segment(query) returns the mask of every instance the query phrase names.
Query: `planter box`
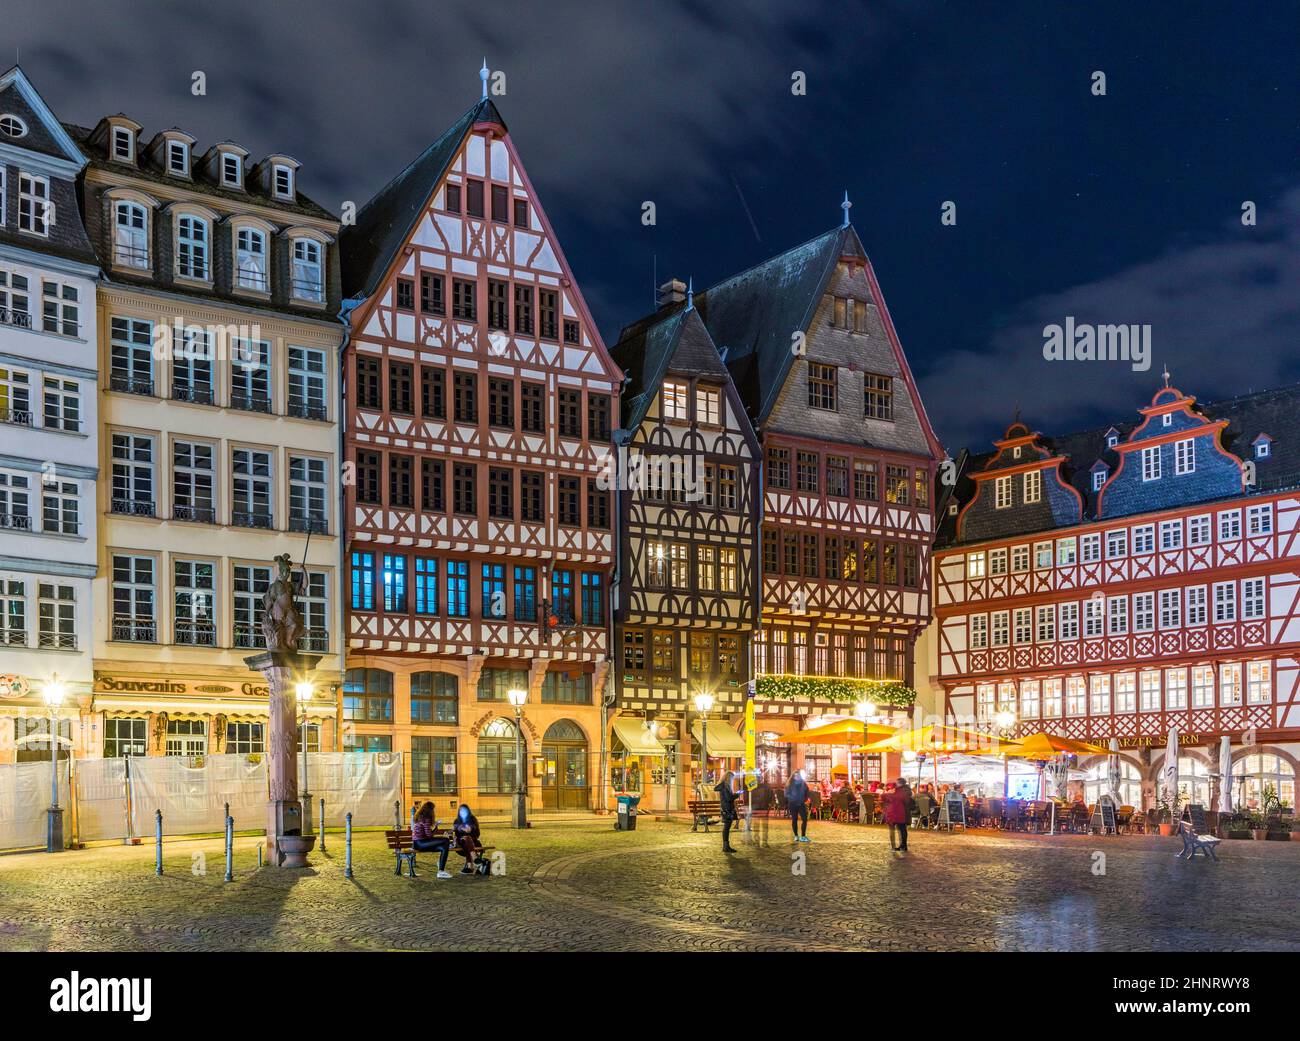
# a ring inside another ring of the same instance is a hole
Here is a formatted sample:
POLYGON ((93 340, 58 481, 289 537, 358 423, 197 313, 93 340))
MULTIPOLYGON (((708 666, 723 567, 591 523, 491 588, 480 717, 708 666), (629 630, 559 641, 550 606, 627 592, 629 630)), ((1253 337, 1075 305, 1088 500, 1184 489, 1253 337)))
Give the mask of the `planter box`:
POLYGON ((1266 839, 1270 841, 1290 841, 1291 837, 1291 833, 1277 831, 1275 832, 1268 832, 1266 835, 1266 839))
POLYGON ((1253 833, 1249 830, 1228 830, 1226 833, 1226 838, 1231 839, 1244 839, 1249 840, 1254 838, 1253 833))

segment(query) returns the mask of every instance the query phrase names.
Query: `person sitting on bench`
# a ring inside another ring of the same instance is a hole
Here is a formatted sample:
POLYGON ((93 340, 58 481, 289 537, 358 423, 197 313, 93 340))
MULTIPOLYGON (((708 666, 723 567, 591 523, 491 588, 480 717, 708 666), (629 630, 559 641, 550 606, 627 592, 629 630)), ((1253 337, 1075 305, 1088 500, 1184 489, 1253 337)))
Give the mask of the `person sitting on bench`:
POLYGON ((434 804, 426 801, 416 814, 412 829, 412 848, 418 852, 438 852, 439 856, 437 878, 448 879, 452 877, 445 869, 451 846, 451 837, 444 833, 439 832, 434 815, 434 804))
POLYGON ((460 874, 472 874, 475 870, 480 832, 479 824, 467 804, 462 803, 458 808, 457 817, 453 825, 453 831, 457 851, 465 858, 466 862, 460 874))

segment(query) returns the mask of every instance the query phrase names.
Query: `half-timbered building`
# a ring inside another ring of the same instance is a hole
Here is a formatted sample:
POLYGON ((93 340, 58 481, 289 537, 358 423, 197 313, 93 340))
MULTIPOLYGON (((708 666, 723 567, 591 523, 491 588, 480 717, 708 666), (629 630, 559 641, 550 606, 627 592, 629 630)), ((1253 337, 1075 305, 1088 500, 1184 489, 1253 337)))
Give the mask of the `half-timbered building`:
MULTIPOLYGON (((647 756, 641 779, 679 805, 688 788, 683 752, 692 745, 684 729, 696 694, 710 693, 720 714, 741 712, 750 670, 751 637, 758 620, 757 536, 759 519, 759 448, 745 406, 693 302, 679 309, 685 285, 671 281, 660 291, 664 310, 627 328, 611 353, 625 373, 619 459, 619 556, 615 648, 619 717, 614 720, 615 787, 622 787, 636 752, 662 745, 663 754, 647 756), (654 735, 647 741, 640 733, 651 720, 654 735)), ((716 754, 735 754, 739 740, 734 729, 718 727, 707 745, 716 754)), ((701 721, 692 720, 693 742, 705 741, 701 721)))
MULTIPOLYGON (((1165 379, 1137 421, 1062 437, 1046 436, 1017 420, 988 453, 960 456, 958 480, 945 500, 934 562, 936 600, 932 676, 944 713, 988 725, 1000 710, 1016 713, 1015 734, 1039 730, 1120 747, 1123 802, 1151 806, 1165 773, 1163 752, 1169 730, 1179 733, 1178 783, 1186 799, 1216 805, 1221 738, 1230 737, 1233 801, 1258 808, 1267 785, 1293 804, 1300 726, 1300 454, 1295 443, 1298 386, 1202 405, 1165 379)), ((1104 789, 1105 756, 1082 762, 1090 799, 1104 789)))
MULTIPOLYGON (((829 776, 834 763, 827 749, 807 756, 774 738, 812 719, 850 715, 859 700, 877 703, 882 721, 894 713, 900 723, 911 700, 913 645, 930 616, 928 566, 932 530, 930 487, 942 451, 933 433, 872 266, 846 211, 844 224, 698 293, 692 301, 737 386, 759 440, 763 461, 760 549, 761 624, 752 644, 758 715, 759 766, 775 780, 801 765, 814 777, 829 776)), ((853 771, 889 771, 894 764, 873 758, 853 771)))
POLYGON ((349 529, 348 665, 343 696, 347 747, 406 752, 413 795, 504 808, 516 783, 514 689, 527 692, 522 721, 530 801, 535 808, 591 806, 608 670, 608 597, 614 562, 614 518, 607 470, 618 413, 619 372, 612 363, 497 108, 485 95, 365 206, 344 236, 345 292, 351 332, 344 365, 347 414, 345 508, 349 529))

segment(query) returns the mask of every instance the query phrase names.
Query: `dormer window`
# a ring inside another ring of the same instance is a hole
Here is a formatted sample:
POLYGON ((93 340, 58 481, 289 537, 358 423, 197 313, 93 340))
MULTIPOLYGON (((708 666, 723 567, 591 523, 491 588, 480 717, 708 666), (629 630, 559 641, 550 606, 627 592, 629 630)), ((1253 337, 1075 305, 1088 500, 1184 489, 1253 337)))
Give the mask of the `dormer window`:
POLYGON ((1013 449, 1013 458, 1017 459, 1021 458, 1021 447, 1016 445, 1013 449))
POLYGON ((189 176, 190 162, 190 153, 188 145, 182 141, 172 140, 167 143, 167 169, 171 175, 185 177, 189 176))
POLYGON ((1143 449, 1141 454, 1142 472, 1142 480, 1146 482, 1157 480, 1161 477, 1161 450, 1159 446, 1143 449))
POLYGON ((324 295, 323 284, 322 245, 313 239, 302 237, 293 239, 292 283, 292 295, 297 299, 318 303, 322 301, 324 295))
POLYGON ((132 131, 126 127, 113 127, 111 137, 111 155, 114 160, 130 163, 134 162, 135 154, 135 137, 132 131))
POLYGON ((1103 467, 1093 471, 1092 478, 1092 490, 1095 492, 1101 490, 1105 483, 1108 475, 1107 469, 1103 467))
POLYGON ((203 281, 209 281, 209 223, 201 217, 186 214, 180 216, 177 223, 176 270, 178 276, 203 281))
POLYGON ((1172 420, 1173 418, 1172 413, 1165 413, 1162 417, 1162 426, 1168 427, 1172 425, 1172 420))
POLYGON ((957 517, 959 511, 958 504, 954 502, 949 504, 948 509, 948 516, 957 517))
POLYGON ((1270 441, 1263 439, 1254 444, 1254 454, 1256 459, 1262 459, 1270 457, 1270 441))
POLYGON ((294 183, 294 173, 291 167, 281 164, 276 164, 273 168, 273 193, 278 198, 289 200, 293 200, 295 196, 294 183))
POLYGON ((676 380, 665 380, 662 387, 662 401, 663 415, 665 419, 685 422, 689 420, 688 403, 688 389, 686 383, 676 380))
POLYGON ((264 292, 268 289, 266 257, 266 236, 260 229, 244 227, 238 229, 236 237, 236 280, 239 288, 264 292))
POLYGON ((1105 440, 1107 448, 1114 448, 1117 446, 1119 438, 1118 432, 1112 428, 1112 429, 1107 432, 1105 440))
POLYGON ((996 510, 1012 506, 1012 478, 1008 476, 995 478, 995 496, 994 503, 996 510))
POLYGON ((114 265, 144 270, 150 267, 148 241, 148 216, 144 206, 135 201, 119 201, 114 204, 114 265))
POLYGON ((243 188, 242 161, 239 155, 229 152, 222 152, 220 165, 222 185, 228 187, 243 188))

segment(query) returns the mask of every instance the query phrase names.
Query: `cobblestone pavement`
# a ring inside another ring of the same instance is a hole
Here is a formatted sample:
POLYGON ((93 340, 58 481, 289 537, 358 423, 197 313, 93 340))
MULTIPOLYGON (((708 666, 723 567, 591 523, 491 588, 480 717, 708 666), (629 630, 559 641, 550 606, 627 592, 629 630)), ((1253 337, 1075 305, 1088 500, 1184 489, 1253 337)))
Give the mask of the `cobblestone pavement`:
POLYGON ((1177 860, 1178 840, 1141 837, 1046 837, 913 833, 910 854, 892 854, 883 829, 813 823, 808 846, 793 847, 784 822, 771 822, 768 845, 739 838, 737 855, 721 854, 719 834, 693 834, 686 825, 641 822, 635 833, 616 833, 607 819, 539 826, 524 834, 489 826, 484 837, 505 853, 504 876, 434 878, 435 858, 421 856, 417 879, 397 878, 380 833, 359 833, 354 848, 355 879, 344 879, 342 835, 328 837, 328 850, 305 873, 256 868, 256 839, 237 839, 233 883, 223 883, 224 859, 219 840, 176 840, 165 845, 163 878, 153 875, 153 847, 100 847, 83 852, 0 856, 0 950, 698 950, 1300 950, 1300 914, 1293 893, 1300 874, 1300 843, 1223 842, 1219 862, 1177 860), (1096 874, 1095 850, 1105 854, 1104 874, 1096 874))

